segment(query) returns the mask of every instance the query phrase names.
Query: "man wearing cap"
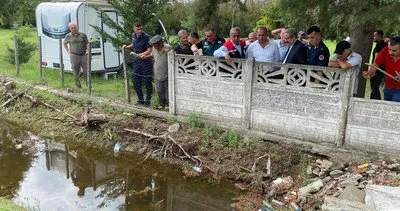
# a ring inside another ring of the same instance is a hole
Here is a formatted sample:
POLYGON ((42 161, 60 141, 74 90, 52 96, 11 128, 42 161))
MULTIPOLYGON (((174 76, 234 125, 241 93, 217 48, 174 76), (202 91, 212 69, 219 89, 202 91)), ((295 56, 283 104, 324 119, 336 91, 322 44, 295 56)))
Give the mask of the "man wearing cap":
POLYGON ((163 43, 163 39, 160 35, 156 35, 150 39, 150 43, 153 47, 153 49, 151 55, 154 59, 154 79, 156 85, 156 89, 158 94, 159 105, 163 108, 167 107, 169 105, 168 94, 168 61, 167 52, 172 49, 170 45, 166 44, 163 43))
POLYGON ((214 57, 224 57, 227 64, 230 65, 231 63, 231 58, 244 58, 245 56, 245 49, 244 51, 245 45, 245 41, 241 40, 240 39, 240 28, 236 27, 235 27, 230 30, 230 39, 226 42, 218 49, 213 53, 214 57))
MULTIPOLYGON (((383 48, 380 53, 376 57, 374 62, 374 66, 378 67, 384 65, 386 74, 387 73, 398 79, 397 81, 385 74, 384 77, 385 86, 384 91, 384 100, 389 101, 393 101, 400 102, 400 36, 395 36, 389 40, 389 45, 383 48)), ((377 72, 376 68, 371 67, 368 71, 363 71, 363 78, 370 78, 375 76, 377 72)))
POLYGON ((78 31, 78 26, 74 23, 70 23, 69 28, 71 32, 67 34, 63 42, 63 45, 67 53, 69 54, 75 82, 76 87, 79 91, 81 89, 80 76, 81 67, 84 75, 84 79, 86 82, 87 70, 88 72, 87 61, 87 52, 90 48, 90 44, 88 40, 87 35, 83 33, 78 31))
POLYGON ((134 32, 132 35, 132 43, 129 45, 123 45, 122 49, 128 48, 134 50, 131 54, 135 56, 135 57, 132 63, 133 71, 133 86, 138 98, 137 105, 142 106, 149 107, 150 105, 152 94, 152 60, 148 57, 152 51, 151 45, 149 43, 149 36, 143 32, 142 24, 134 24, 134 32), (146 88, 146 100, 144 100, 142 89, 143 82, 146 88))
POLYGON ((299 31, 298 34, 298 40, 303 43, 303 44, 307 46, 308 45, 307 38, 307 34, 303 31, 299 31))
POLYGON ((309 56, 308 61, 309 61, 308 65, 319 66, 328 66, 330 54, 328 47, 326 46, 322 40, 320 28, 317 26, 311 26, 307 31, 309 47, 309 56))
POLYGON ((353 69, 353 75, 352 73, 353 78, 352 82, 353 86, 353 96, 357 96, 359 76, 361 66, 362 62, 362 58, 359 54, 352 51, 351 48, 351 44, 347 41, 344 40, 337 43, 336 48, 334 52, 335 53, 334 55, 329 62, 328 66, 330 67, 341 68, 347 71, 351 68, 353 69))

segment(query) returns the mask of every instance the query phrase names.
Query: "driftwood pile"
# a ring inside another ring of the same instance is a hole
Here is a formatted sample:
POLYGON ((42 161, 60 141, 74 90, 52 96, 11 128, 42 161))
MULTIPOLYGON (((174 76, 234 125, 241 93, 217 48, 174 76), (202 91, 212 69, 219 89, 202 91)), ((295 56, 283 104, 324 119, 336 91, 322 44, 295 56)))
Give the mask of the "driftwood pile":
POLYGON ((39 99, 39 97, 28 94, 28 91, 33 87, 29 87, 22 91, 18 92, 15 91, 16 85, 15 87, 15 82, 9 80, 5 78, 0 78, 0 92, 3 99, 3 103, 1 104, 0 109, 6 108, 15 102, 23 98, 28 100, 35 106, 42 106, 46 107, 63 115, 63 117, 45 116, 40 116, 39 118, 45 118, 62 121, 67 121, 72 122, 77 125, 85 125, 88 127, 93 127, 98 126, 104 123, 108 122, 106 115, 93 113, 92 114, 90 106, 86 106, 84 107, 81 115, 77 115, 75 116, 68 113, 67 112, 39 99))

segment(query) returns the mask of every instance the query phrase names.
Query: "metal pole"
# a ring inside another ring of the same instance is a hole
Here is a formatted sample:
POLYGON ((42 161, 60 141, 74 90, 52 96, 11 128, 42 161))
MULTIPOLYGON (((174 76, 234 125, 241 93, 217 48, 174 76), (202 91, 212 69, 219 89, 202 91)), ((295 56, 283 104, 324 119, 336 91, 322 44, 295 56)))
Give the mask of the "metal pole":
POLYGON ((18 36, 14 35, 14 49, 15 59, 16 71, 16 75, 19 76, 20 69, 19 64, 19 53, 18 48, 17 37, 18 36))
POLYGON ((38 42, 39 58, 39 74, 40 80, 42 83, 43 79, 43 74, 42 70, 43 72, 42 65, 42 55, 41 36, 38 36, 38 42))
POLYGON ((64 68, 63 59, 62 44, 62 39, 59 39, 59 48, 60 64, 60 72, 61 82, 61 86, 64 87, 64 68))
POLYGON ((91 52, 91 46, 88 47, 87 62, 87 76, 86 74, 87 80, 86 80, 87 82, 88 94, 91 95, 91 57, 92 59, 91 52))
POLYGON ((127 71, 127 66, 126 62, 125 49, 123 48, 120 50, 122 51, 123 67, 124 76, 125 88, 126 101, 129 103, 131 103, 131 99, 129 86, 129 81, 127 71))

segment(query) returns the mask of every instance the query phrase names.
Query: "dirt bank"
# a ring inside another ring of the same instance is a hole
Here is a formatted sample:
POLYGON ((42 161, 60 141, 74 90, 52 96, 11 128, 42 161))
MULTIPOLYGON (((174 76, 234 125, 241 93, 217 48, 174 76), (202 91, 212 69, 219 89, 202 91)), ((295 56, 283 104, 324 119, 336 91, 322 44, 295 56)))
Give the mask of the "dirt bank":
MULTIPOLYGON (((176 163, 183 166, 182 177, 191 177, 197 174, 191 167, 195 166, 200 168, 202 177, 212 178, 216 182, 223 179, 231 181, 235 187, 243 190, 243 195, 232 206, 239 210, 256 210, 261 207, 266 193, 271 191, 271 182, 277 178, 290 176, 293 180, 289 187, 282 189, 286 192, 297 189, 308 182, 307 170, 309 163, 321 157, 303 153, 300 147, 286 144, 274 143, 242 137, 235 131, 224 131, 214 125, 204 123, 200 115, 193 114, 184 122, 177 123, 175 119, 169 116, 167 112, 154 111, 155 118, 151 118, 143 112, 143 108, 132 108, 128 110, 112 106, 118 102, 103 101, 102 103, 94 102, 88 97, 59 97, 25 85, 17 84, 15 89, 8 78, 0 78, 0 114, 10 120, 14 121, 41 136, 63 142, 84 144, 93 148, 106 148, 112 151, 115 143, 120 143, 122 147, 122 153, 130 152, 142 155, 144 160, 150 158, 156 159, 162 162, 176 163)), ((294 197, 287 200, 299 203, 299 201, 294 197)), ((58 96, 65 96, 61 92, 58 96)), ((304 203, 303 206, 311 207, 304 203)))

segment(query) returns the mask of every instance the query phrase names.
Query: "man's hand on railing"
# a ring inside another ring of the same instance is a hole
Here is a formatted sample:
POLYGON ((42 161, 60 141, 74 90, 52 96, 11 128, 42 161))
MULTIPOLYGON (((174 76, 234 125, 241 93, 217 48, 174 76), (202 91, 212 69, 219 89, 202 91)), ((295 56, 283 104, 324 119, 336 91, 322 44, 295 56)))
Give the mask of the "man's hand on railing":
POLYGON ((229 65, 231 65, 232 60, 230 56, 228 55, 230 54, 226 54, 225 57, 225 62, 229 65))

